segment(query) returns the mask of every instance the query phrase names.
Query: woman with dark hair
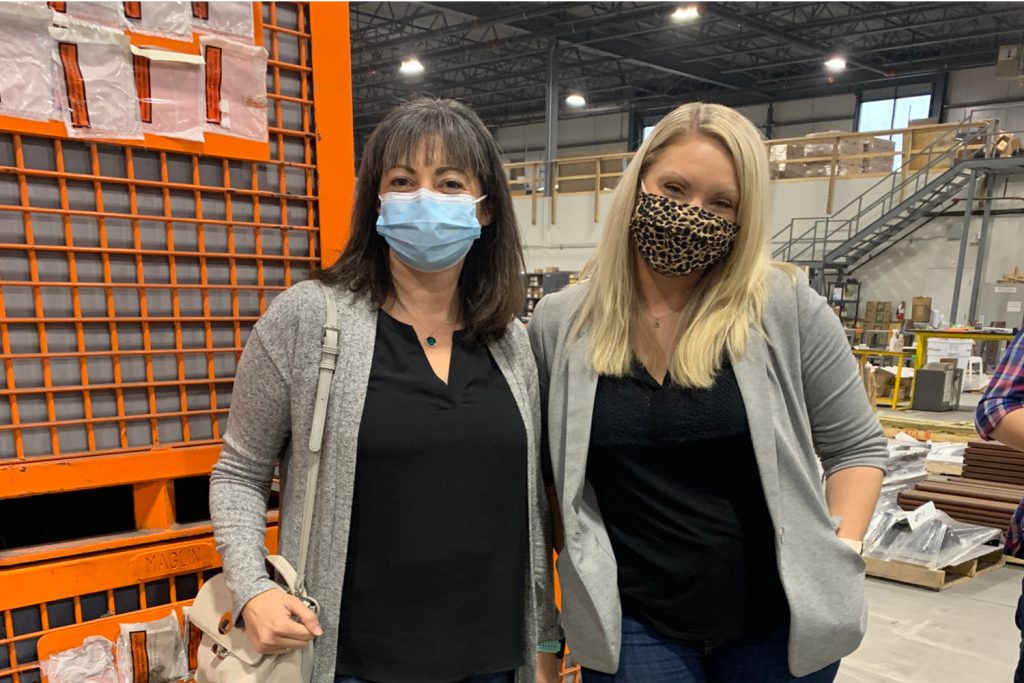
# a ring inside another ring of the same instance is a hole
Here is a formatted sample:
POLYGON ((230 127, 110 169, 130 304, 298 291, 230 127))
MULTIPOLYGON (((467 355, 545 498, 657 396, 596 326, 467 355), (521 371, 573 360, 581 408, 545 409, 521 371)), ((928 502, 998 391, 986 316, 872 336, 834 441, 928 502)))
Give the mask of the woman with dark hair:
POLYGON ((313 410, 325 313, 324 298, 316 282, 302 282, 280 295, 253 329, 238 367, 224 448, 211 478, 211 514, 227 580, 249 637, 261 653, 281 653, 315 640, 313 681, 443 682, 557 681, 556 651, 559 633, 553 598, 549 517, 541 476, 538 379, 526 331, 514 316, 523 302, 521 246, 511 198, 496 143, 479 118, 467 107, 451 100, 417 99, 391 111, 368 139, 360 166, 350 239, 337 264, 313 274, 332 293, 340 330, 340 354, 330 396, 311 531, 305 590, 320 604, 319 616, 268 579, 263 558, 266 502, 275 465, 282 469, 280 551, 293 563, 299 547, 313 410))

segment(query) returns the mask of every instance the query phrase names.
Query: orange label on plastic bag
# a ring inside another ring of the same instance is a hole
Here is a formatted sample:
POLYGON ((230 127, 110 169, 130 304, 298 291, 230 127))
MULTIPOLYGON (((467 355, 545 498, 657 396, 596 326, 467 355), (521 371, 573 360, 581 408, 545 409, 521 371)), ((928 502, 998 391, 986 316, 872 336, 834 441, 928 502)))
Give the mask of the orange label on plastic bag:
POLYGON ((198 652, 202 637, 202 631, 196 625, 189 623, 189 627, 187 637, 187 651, 188 667, 189 671, 194 671, 198 669, 198 652))
POLYGON ((64 73, 65 87, 71 115, 72 126, 76 128, 90 127, 90 123, 85 85, 78 59, 78 45, 71 43, 59 43, 59 51, 64 73))
POLYGON ((149 662, 146 644, 147 638, 147 634, 145 630, 140 631, 133 631, 129 633, 133 672, 133 683, 149 683, 149 662))
POLYGON ((202 20, 209 20, 209 2, 191 2, 192 12, 193 17, 202 20))
POLYGON ((67 2, 47 2, 48 7, 55 11, 62 13, 67 13, 67 2))
POLYGON ((142 2, 124 2, 124 12, 126 17, 130 19, 141 20, 142 18, 142 2))
POLYGON ((135 54, 133 61, 135 84, 140 107, 141 120, 146 123, 152 123, 153 118, 150 73, 150 59, 135 54))
POLYGON ((218 124, 222 123, 221 97, 222 75, 222 49, 214 46, 206 46, 205 50, 206 72, 206 118, 208 122, 218 124))

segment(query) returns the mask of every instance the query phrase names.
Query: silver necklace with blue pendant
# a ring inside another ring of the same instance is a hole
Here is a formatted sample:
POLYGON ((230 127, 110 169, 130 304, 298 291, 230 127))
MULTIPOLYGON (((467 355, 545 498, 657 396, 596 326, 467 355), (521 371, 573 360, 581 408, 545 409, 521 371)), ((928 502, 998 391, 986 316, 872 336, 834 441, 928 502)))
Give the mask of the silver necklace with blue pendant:
MULTIPOLYGON (((436 329, 425 337, 425 342, 427 346, 432 348, 436 346, 438 342, 436 337, 437 331, 436 329)), ((409 317, 411 319, 415 321, 415 317, 404 304, 396 296, 395 299, 396 304, 402 308, 409 317)))

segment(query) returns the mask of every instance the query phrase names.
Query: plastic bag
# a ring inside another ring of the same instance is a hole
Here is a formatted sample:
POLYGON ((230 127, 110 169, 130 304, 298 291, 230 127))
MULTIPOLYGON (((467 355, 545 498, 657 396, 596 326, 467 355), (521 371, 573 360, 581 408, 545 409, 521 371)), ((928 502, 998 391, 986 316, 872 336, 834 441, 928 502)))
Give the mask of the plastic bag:
POLYGON ((52 12, 44 6, 37 5, 0 3, 0 114, 38 120, 56 119, 61 116, 53 101, 54 81, 52 58, 54 44, 49 32, 49 27, 52 22, 52 12))
POLYGON ((132 683, 137 680, 144 680, 150 683, 176 683, 186 676, 185 650, 179 622, 176 616, 173 612, 165 618, 151 622, 132 624, 121 624, 117 648, 117 668, 121 683, 132 683))
POLYGON ((264 48, 244 45, 226 38, 215 36, 202 36, 200 40, 201 49, 205 60, 205 84, 204 91, 206 131, 261 141, 267 140, 267 107, 266 84, 267 54, 264 48))
POLYGON ((886 500, 880 504, 874 515, 864 542, 864 556, 888 561, 895 560, 937 569, 957 564, 980 554, 990 542, 999 539, 1002 532, 997 529, 957 522, 942 511, 937 511, 913 529, 907 521, 908 514, 891 500, 886 500))
POLYGON ((113 654, 113 644, 105 638, 98 636, 86 637, 81 646, 52 655, 49 659, 40 664, 50 683, 118 683, 113 654))
POLYGON ((191 2, 176 2, 148 1, 142 2, 124 2, 125 15, 128 25, 133 32, 178 38, 191 39, 192 25, 191 2))
POLYGON ((224 1, 226 2, 190 2, 192 8, 193 26, 198 30, 210 31, 245 38, 251 43, 254 37, 253 6, 251 2, 246 2, 224 1))
POLYGON ((125 26, 125 17, 122 2, 112 2, 85 0, 75 0, 70 2, 56 3, 49 3, 56 15, 64 15, 80 21, 112 28, 121 28, 125 26))
POLYGON ((144 132, 193 141, 204 141, 203 103, 195 94, 201 90, 202 74, 202 58, 198 56, 132 46, 133 65, 141 119, 144 132))
POLYGON ((57 89, 58 99, 69 137, 80 138, 100 137, 118 139, 143 139, 143 134, 128 38, 121 32, 71 21, 65 26, 52 26, 49 32, 56 44, 52 54, 57 76, 57 89))

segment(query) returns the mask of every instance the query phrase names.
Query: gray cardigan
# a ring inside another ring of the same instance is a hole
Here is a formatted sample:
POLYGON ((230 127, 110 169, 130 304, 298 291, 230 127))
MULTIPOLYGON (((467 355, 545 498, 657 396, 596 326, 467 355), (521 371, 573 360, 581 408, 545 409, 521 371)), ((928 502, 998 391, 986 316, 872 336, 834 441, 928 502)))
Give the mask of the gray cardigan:
MULTIPOLYGON (((768 279, 768 298, 762 332, 752 332, 746 354, 732 360, 747 412, 754 448, 769 511, 773 521, 779 571, 791 610, 789 665, 794 676, 808 675, 852 652, 860 645, 865 628, 864 561, 836 537, 837 520, 829 519, 818 461, 827 475, 854 466, 885 467, 886 448, 881 427, 870 409, 849 345, 837 319, 824 300, 805 285, 796 285, 788 275, 773 267, 768 279)), ((586 287, 585 283, 542 298, 535 311, 528 330, 538 360, 553 472, 565 528, 565 546, 556 563, 562 594, 562 624, 575 660, 590 668, 612 673, 617 670, 621 637, 621 615, 615 558, 592 490, 585 478, 593 405, 598 377, 587 359, 588 336, 572 341, 570 337, 586 287)))
MULTIPOLYGON (((238 614, 251 598, 273 586, 264 565, 266 512, 273 472, 280 459, 281 487, 280 551, 294 566, 298 547, 307 468, 310 455, 308 448, 325 311, 323 297, 315 283, 307 281, 294 286, 278 296, 251 332, 237 370, 223 450, 210 478, 210 507, 216 541, 238 614)), ((320 602, 324 634, 316 640, 313 682, 333 681, 355 475, 358 434, 372 360, 378 311, 368 300, 335 288, 342 347, 330 397, 307 569, 307 591, 320 602)), ((554 604, 548 508, 540 475, 540 413, 536 365, 523 324, 514 320, 501 340, 488 346, 512 391, 525 425, 528 443, 530 565, 523 579, 527 609, 523 617, 525 663, 516 680, 529 683, 535 679, 536 643, 560 638, 554 604)))

